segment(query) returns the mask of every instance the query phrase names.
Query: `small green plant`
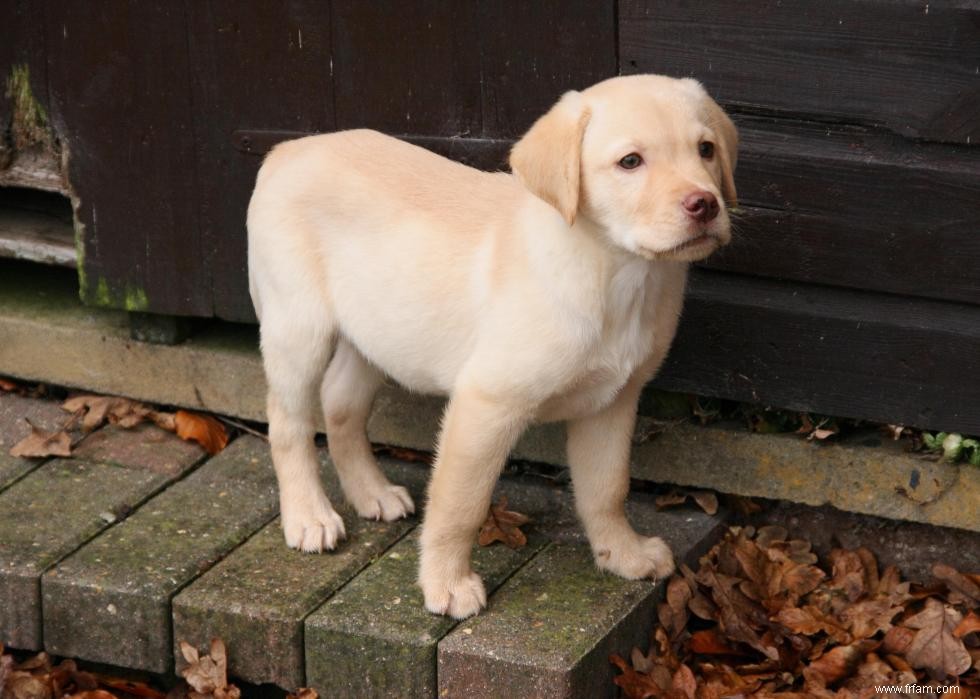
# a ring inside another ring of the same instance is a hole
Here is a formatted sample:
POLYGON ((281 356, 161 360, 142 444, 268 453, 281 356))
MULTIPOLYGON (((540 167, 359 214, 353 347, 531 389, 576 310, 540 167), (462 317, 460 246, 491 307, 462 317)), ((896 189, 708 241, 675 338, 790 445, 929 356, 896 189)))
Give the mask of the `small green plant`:
POLYGON ((961 434, 941 432, 933 434, 922 432, 922 442, 926 451, 942 453, 942 459, 952 463, 963 461, 975 466, 980 466, 980 440, 973 438, 964 438, 961 434))

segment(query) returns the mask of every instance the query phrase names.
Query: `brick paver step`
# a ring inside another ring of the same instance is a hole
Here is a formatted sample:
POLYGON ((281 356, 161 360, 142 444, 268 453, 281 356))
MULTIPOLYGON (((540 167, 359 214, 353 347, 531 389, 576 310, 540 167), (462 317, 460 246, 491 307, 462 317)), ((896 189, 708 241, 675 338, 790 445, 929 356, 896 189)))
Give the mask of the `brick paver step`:
MULTIPOLYGON (((343 502, 332 465, 325 463, 322 472, 328 492, 345 522, 347 537, 335 551, 318 555, 301 553, 285 546, 278 518, 272 522, 179 594, 173 601, 174 646, 182 640, 205 647, 211 638, 220 637, 226 642, 230 673, 254 684, 271 683, 294 689, 305 684, 303 626, 305 617, 415 526, 419 520, 413 517, 389 523, 365 521, 343 502)), ((416 501, 421 503, 427 470, 382 459, 382 466, 392 481, 407 486, 416 501)), ((185 662, 175 646, 175 661, 179 669, 185 662)))
MULTIPOLYGON (((97 439, 99 449, 78 450, 83 458, 50 460, 0 493, 0 641, 17 648, 36 650, 42 648, 41 577, 46 570, 113 523, 169 482, 183 474, 205 455, 201 449, 153 426, 148 426, 132 436, 120 430, 93 433, 85 441, 97 439), (129 443, 134 439, 151 440, 163 458, 141 460, 128 458, 134 455, 124 448, 116 455, 115 448, 129 443)), ((31 411, 35 416, 43 411, 31 411)))
POLYGON ((23 397, 12 393, 0 391, 0 491, 25 474, 36 468, 42 463, 42 459, 31 459, 15 457, 9 454, 10 449, 22 439, 30 434, 31 429, 26 419, 39 428, 48 431, 53 431, 61 427, 69 416, 56 401, 23 397))
POLYGON ((77 551, 43 576, 42 583, 45 648, 51 653, 157 672, 168 672, 173 666, 171 615, 171 597, 271 520, 278 513, 275 479, 266 442, 244 435, 183 479, 144 504, 135 513, 77 551))
MULTIPOLYGON (((327 697, 396 697, 410 699, 435 696, 437 642, 458 623, 449 617, 433 615, 425 610, 420 588, 416 585, 418 560, 418 532, 414 532, 388 551, 383 557, 366 569, 306 620, 307 684, 327 697)), ((475 549, 472 567, 482 576, 489 595, 546 544, 544 537, 532 535, 524 548, 512 550, 501 545, 475 549)))
MULTIPOLYGON (((664 583, 630 581, 598 570, 586 543, 555 542, 514 575, 495 593, 486 612, 458 627, 438 644, 439 697, 564 698, 588 699, 617 696, 608 655, 635 645, 645 647, 664 583)), ((719 534, 723 518, 688 512, 659 512, 642 496, 632 503, 633 520, 641 531, 660 534, 669 543, 678 561, 693 562, 719 534)))

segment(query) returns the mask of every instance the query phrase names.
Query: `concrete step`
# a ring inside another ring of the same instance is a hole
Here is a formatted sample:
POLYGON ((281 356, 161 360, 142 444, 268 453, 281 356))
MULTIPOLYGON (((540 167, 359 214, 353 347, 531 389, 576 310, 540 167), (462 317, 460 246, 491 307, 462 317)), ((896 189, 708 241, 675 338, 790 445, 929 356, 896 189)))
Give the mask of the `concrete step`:
MULTIPOLYGON (((153 426, 146 426, 130 433, 120 430, 108 429, 91 434, 78 450, 78 459, 51 459, 0 492, 0 631, 0 640, 18 648, 36 650, 43 648, 41 604, 42 574, 169 483, 178 478, 204 457, 203 450, 153 426), (126 447, 137 440, 152 443, 153 447, 137 457, 126 447)), ((45 413, 33 403, 34 415, 45 413)))
MULTIPOLYGON (((207 459, 201 449, 147 424, 130 431, 108 426, 90 435, 76 449, 76 458, 43 462, 0 492, 0 642, 133 669, 170 672, 184 664, 176 644, 182 639, 205 648, 212 636, 226 640, 231 675, 255 684, 273 683, 289 689, 308 684, 330 697, 394 696, 429 697, 459 689, 469 696, 498 696, 502 688, 566 687, 558 696, 584 696, 576 687, 588 676, 588 692, 596 697, 613 688, 603 656, 613 644, 639 642, 660 591, 652 582, 630 582, 597 572, 583 538, 568 489, 532 476, 502 478, 494 494, 530 517, 527 546, 514 551, 501 545, 474 548, 474 564, 490 592, 488 610, 462 623, 426 612, 416 583, 418 516, 394 523, 364 522, 344 505, 325 451, 321 452, 324 479, 347 524, 349 538, 333 554, 305 555, 286 548, 279 528, 274 477, 267 444, 249 435, 236 439, 220 455, 207 459), (473 677, 496 677, 513 659, 520 648, 520 680, 479 685, 473 677)), ((657 513, 648 495, 637 494, 630 503, 630 517, 642 532, 664 534, 682 560, 696 556, 716 535, 723 519, 689 511, 657 513)), ((421 508, 429 467, 382 458, 381 463, 392 480, 407 486, 421 508)), ((54 418, 56 402, 16 401, 17 407, 54 418)), ((1 429, 21 417, 12 409, 0 413, 1 429)))
POLYGON ((44 634, 44 647, 51 653, 125 667, 164 673, 173 669, 173 648, 170 599, 180 590, 276 517, 278 502, 273 471, 266 443, 253 437, 243 435, 188 476, 145 503, 129 517, 85 545, 45 574, 42 579, 44 634))
MULTIPOLYGON (((286 547, 278 518, 270 523, 177 595, 173 602, 173 623, 174 653, 178 671, 186 664, 177 645, 183 640, 206 649, 211 638, 221 637, 227 645, 229 664, 235 676, 255 684, 272 683, 289 689, 306 685, 304 666, 304 619, 413 528, 417 519, 405 519, 390 523, 364 521, 342 500, 334 470, 323 451, 322 476, 332 500, 345 522, 347 537, 336 552, 319 555, 304 554, 286 547)), ((424 491, 424 471, 384 459, 381 464, 392 480, 408 487, 416 501, 420 501, 424 491)))
MULTIPOLYGON (((30 274, 13 272, 0 277, 0 373, 225 414, 264 422, 265 386, 254 326, 214 324, 176 347, 132 342, 127 313, 86 308, 78 302, 76 284, 60 275, 32 270, 30 274)), ((643 480, 714 489, 750 497, 783 498, 812 505, 829 504, 843 510, 980 532, 980 519, 972 514, 980 499, 980 468, 924 461, 874 436, 843 444, 816 444, 792 435, 751 434, 739 427, 702 427, 686 424, 677 426, 633 451, 633 477, 643 480)), ((431 450, 444 402, 386 387, 379 395, 369 431, 374 442, 431 450)), ((558 464, 565 463, 563 428, 553 425, 531 429, 514 450, 515 458, 558 464)), ((645 435, 651 423, 641 418, 636 434, 645 435)))

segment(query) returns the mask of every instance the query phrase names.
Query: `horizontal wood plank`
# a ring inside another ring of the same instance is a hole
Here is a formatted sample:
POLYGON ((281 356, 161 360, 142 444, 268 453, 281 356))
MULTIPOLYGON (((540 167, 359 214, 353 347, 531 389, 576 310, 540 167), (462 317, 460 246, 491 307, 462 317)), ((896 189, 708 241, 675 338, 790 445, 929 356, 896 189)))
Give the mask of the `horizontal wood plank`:
POLYGON ((622 72, 650 72, 697 77, 723 102, 739 109, 772 111, 791 116, 810 115, 832 121, 880 125, 905 136, 955 143, 980 144, 980 4, 958 0, 919 1, 843 0, 761 0, 750 5, 722 0, 691 2, 676 0, 619 0, 619 33, 622 72))
POLYGON ((908 142, 891 134, 856 128, 843 129, 804 123, 790 124, 764 119, 739 119, 742 141, 736 180, 744 215, 737 217, 734 243, 707 261, 708 267, 762 276, 980 304, 980 267, 963 261, 980 258, 980 149, 908 142))
POLYGON ((678 335, 669 356, 654 385, 664 389, 716 396, 785 408, 976 434, 980 433, 980 383, 973 378, 980 375, 980 307, 770 281, 697 269, 692 277, 678 335))

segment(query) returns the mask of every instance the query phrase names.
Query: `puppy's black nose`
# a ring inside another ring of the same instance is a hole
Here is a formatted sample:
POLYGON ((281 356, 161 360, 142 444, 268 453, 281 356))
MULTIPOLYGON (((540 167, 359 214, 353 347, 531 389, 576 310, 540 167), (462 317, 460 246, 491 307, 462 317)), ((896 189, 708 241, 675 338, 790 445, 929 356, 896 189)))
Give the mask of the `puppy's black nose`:
POLYGON ((708 191, 693 191, 682 200, 682 205, 687 215, 701 223, 706 223, 714 219, 719 214, 719 205, 716 197, 708 191))

